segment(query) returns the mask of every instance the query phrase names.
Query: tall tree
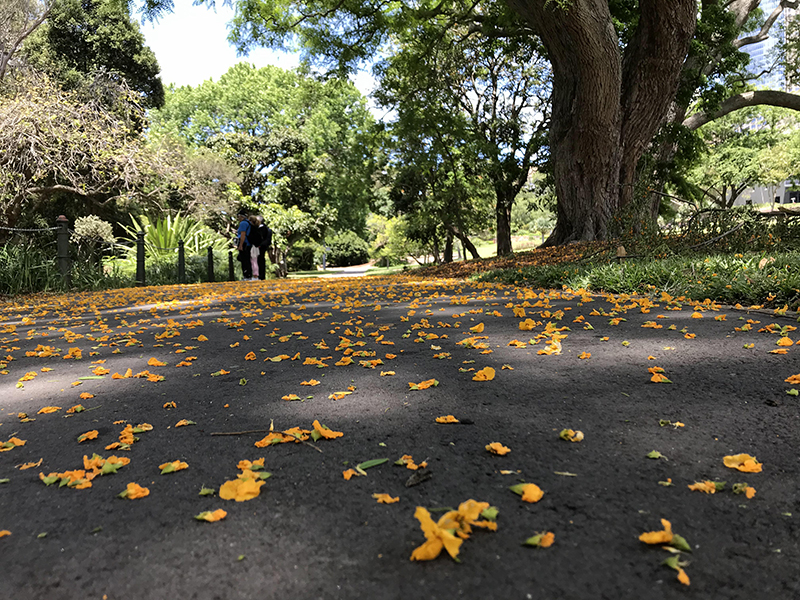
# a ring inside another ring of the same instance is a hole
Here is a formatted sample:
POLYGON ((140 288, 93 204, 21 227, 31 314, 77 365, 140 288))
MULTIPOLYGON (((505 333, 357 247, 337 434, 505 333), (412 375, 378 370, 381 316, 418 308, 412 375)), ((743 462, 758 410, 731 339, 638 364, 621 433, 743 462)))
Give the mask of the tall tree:
POLYGON ((270 66, 259 69, 245 62, 232 67, 216 82, 209 80, 199 86, 170 89, 164 108, 151 114, 155 130, 173 131, 198 146, 210 146, 224 142, 230 147, 243 170, 244 191, 257 203, 281 201, 287 206, 307 204, 307 193, 311 186, 318 206, 330 206, 337 218, 336 227, 342 229, 362 229, 372 195, 372 155, 369 143, 372 120, 364 99, 351 83, 334 80, 323 82, 302 74, 270 66), (270 190, 263 183, 284 180, 286 193, 279 198, 264 195, 270 190), (291 187, 301 179, 314 178, 313 186, 301 182, 293 192, 291 187))
POLYGON ((24 42, 45 20, 52 7, 52 1, 42 2, 38 0, 5 0, 0 7, 0 83, 4 79, 10 63, 24 42))
MULTIPOLYGON (((380 49, 392 52, 391 39, 398 31, 411 32, 425 23, 434 23, 444 30, 460 24, 489 36, 539 36, 552 65, 553 85, 550 145, 557 195, 557 225, 548 243, 605 238, 609 233, 610 216, 633 201, 639 160, 664 122, 678 123, 679 105, 690 106, 700 86, 726 70, 740 48, 768 35, 777 18, 771 13, 754 34, 739 41, 758 10, 759 0, 645 0, 507 0, 512 14, 501 3, 452 0, 423 0, 413 3, 386 3, 375 0, 236 0, 237 13, 231 38, 242 49, 259 44, 275 46, 298 45, 327 62, 337 61, 340 66, 373 56, 380 49)), ((793 94, 770 96, 740 94, 741 90, 724 90, 702 109, 710 117, 741 103, 788 103, 797 100, 793 94)), ((782 0, 776 12, 799 5, 797 1, 782 0)))
MULTIPOLYGON (((484 177, 490 182, 494 192, 494 210, 498 256, 511 253, 511 213, 514 201, 527 179, 534 161, 543 159, 542 147, 546 144, 549 87, 546 65, 534 46, 502 39, 485 39, 478 33, 470 33, 465 27, 453 28, 442 35, 436 28, 419 27, 414 36, 397 37, 398 51, 383 62, 378 68, 381 83, 376 95, 380 103, 394 109, 398 115, 398 127, 406 137, 415 135, 413 128, 422 128, 418 135, 430 137, 429 149, 446 158, 457 156, 464 160, 465 155, 461 146, 471 149, 469 173, 473 179, 484 177), (441 145, 445 138, 451 146, 451 152, 441 145)), ((472 212, 467 204, 461 210, 472 212)))
POLYGON ((137 22, 132 18, 128 0, 59 0, 53 3, 46 20, 31 35, 25 43, 22 53, 28 63, 69 87, 74 87, 97 70, 105 70, 125 78, 129 88, 141 95, 147 107, 160 107, 164 101, 164 90, 159 76, 160 68, 153 52, 146 44, 137 22))

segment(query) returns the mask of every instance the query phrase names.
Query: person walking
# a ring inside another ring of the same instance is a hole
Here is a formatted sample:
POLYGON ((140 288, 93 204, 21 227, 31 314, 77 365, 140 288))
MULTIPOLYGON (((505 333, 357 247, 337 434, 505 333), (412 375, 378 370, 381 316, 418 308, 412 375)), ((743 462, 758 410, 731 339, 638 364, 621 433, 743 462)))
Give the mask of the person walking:
POLYGON ((268 227, 264 221, 263 216, 259 215, 257 218, 257 237, 259 241, 258 270, 258 278, 264 281, 266 272, 266 257, 272 244, 272 238, 273 234, 272 230, 268 227))
POLYGON ((238 252, 238 259, 241 264, 243 281, 252 279, 252 273, 250 251, 250 243, 247 241, 251 230, 251 226, 245 213, 241 212, 237 216, 239 220, 237 231, 236 244, 238 252))
POLYGON ((250 226, 250 231, 248 235, 248 241, 250 246, 251 281, 257 281, 260 273, 258 259, 260 252, 260 233, 258 230, 258 218, 254 215, 250 215, 248 219, 250 226))

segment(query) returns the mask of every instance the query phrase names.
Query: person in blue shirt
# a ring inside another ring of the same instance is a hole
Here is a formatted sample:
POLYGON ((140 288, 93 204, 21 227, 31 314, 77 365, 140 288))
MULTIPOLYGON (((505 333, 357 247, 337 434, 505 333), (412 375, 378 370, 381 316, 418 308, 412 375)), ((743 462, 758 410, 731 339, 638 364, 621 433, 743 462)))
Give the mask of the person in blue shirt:
POLYGON ((248 241, 251 226, 248 220, 248 216, 244 213, 240 212, 238 215, 239 223, 237 230, 237 235, 236 239, 238 254, 238 259, 241 264, 242 272, 242 276, 245 281, 252 279, 252 274, 250 250, 250 245, 248 241))

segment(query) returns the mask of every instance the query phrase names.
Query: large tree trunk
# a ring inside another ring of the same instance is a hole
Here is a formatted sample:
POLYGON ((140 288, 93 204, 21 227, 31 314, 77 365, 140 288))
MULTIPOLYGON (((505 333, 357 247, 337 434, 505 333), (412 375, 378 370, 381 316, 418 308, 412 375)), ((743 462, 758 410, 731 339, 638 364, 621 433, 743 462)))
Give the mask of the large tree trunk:
POLYGON ((510 255, 513 251, 511 235, 511 226, 510 219, 511 207, 514 199, 512 197, 510 202, 498 192, 496 200, 496 246, 497 256, 503 256, 510 255))
POLYGON ((696 16, 696 0, 641 0, 639 24, 623 60, 607 0, 572 0, 564 8, 546 0, 508 0, 509 4, 538 31, 547 50, 553 69, 553 103, 550 139, 557 193, 557 225, 544 245, 562 244, 575 240, 606 239, 612 215, 632 198, 636 164, 664 118, 675 93, 681 68, 693 33, 696 16))

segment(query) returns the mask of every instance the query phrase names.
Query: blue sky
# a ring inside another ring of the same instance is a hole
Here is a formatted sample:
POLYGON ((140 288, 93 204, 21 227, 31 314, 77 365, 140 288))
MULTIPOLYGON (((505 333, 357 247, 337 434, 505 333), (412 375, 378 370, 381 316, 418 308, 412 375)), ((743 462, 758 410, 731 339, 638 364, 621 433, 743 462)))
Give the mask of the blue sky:
MULTIPOLYGON (((237 56, 236 50, 227 42, 227 24, 233 16, 233 9, 218 2, 216 9, 192 5, 192 0, 175 0, 174 11, 160 19, 157 23, 146 23, 140 25, 148 45, 154 52, 159 62, 162 80, 165 85, 173 83, 179 86, 188 85, 195 86, 210 78, 216 80, 233 65, 241 61, 248 61, 259 67, 270 64, 289 69, 299 65, 299 57, 293 54, 279 53, 261 48, 253 50, 246 56, 237 56)), ((359 73, 353 81, 363 94, 367 95, 373 87, 373 80, 368 73, 359 73)))

